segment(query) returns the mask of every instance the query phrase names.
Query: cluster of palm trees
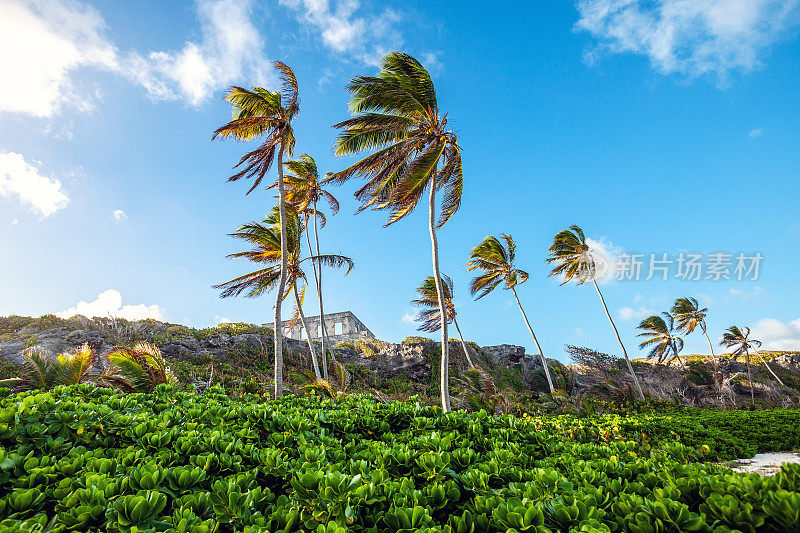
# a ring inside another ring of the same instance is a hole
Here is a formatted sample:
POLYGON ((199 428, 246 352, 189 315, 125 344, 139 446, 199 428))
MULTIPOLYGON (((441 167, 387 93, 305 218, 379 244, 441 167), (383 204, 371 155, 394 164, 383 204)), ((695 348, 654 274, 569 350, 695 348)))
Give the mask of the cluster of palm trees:
MULTIPOLYGON (((650 349, 647 358, 656 358, 656 363, 677 361, 683 369, 687 368, 679 356, 685 342, 679 334, 689 335, 699 328, 707 340, 711 353, 711 358, 714 371, 714 381, 721 396, 724 379, 711 341, 708 335, 706 317, 709 309, 701 307, 697 299, 690 297, 677 298, 670 311, 663 312, 659 315, 652 315, 642 320, 637 328, 643 330, 638 336, 645 337, 639 348, 650 349)), ((750 361, 750 352, 755 353, 775 379, 784 387, 783 383, 758 351, 762 343, 758 340, 750 338, 750 328, 746 327, 731 326, 723 334, 720 346, 730 348, 734 360, 744 354, 751 394, 751 402, 755 405, 755 398, 750 361)))
MULTIPOLYGON (((440 272, 437 232, 459 208, 463 187, 461 151, 456 134, 448 128, 447 114, 441 111, 430 75, 418 61, 406 53, 393 52, 385 57, 377 76, 355 76, 347 86, 353 117, 334 125, 340 132, 333 147, 337 156, 362 155, 358 161, 321 179, 314 159, 306 153, 295 160, 283 161, 293 156, 296 141, 291 123, 299 112, 298 83, 292 70, 282 62, 274 63, 282 81, 281 91, 233 86, 225 97, 233 109, 232 119, 214 132, 214 137, 260 142, 239 160, 229 181, 254 179, 247 195, 260 185, 274 163, 278 178, 266 188, 277 187, 277 205, 263 222, 246 223, 231 235, 251 243, 252 249, 228 256, 256 262, 263 267, 219 285, 223 297, 241 295, 256 297, 275 288, 274 393, 277 398, 283 391, 282 301, 292 293, 296 306, 295 314, 305 329, 316 377, 328 380, 328 333, 322 324, 321 365, 301 310, 307 277, 301 266, 311 261, 320 315, 324 317, 322 283, 322 266, 353 268, 352 258, 320 253, 318 229, 327 220, 317 205, 324 200, 334 215, 338 210, 338 202, 324 187, 361 177, 366 183, 354 193, 362 209, 388 210, 387 227, 410 214, 427 193, 428 220, 433 272, 417 290, 419 298, 412 302, 422 308, 420 329, 441 332, 440 397, 443 410, 450 411, 448 323, 456 325, 468 366, 474 366, 456 321, 452 280, 440 272), (302 233, 306 238, 308 256, 302 257, 302 233), (312 249, 308 228, 313 226, 315 245, 312 249)), ((546 358, 516 292, 516 286, 528 280, 529 274, 514 265, 516 245, 510 235, 487 236, 472 251, 467 270, 480 272, 470 283, 470 293, 479 300, 499 286, 511 290, 538 352, 551 393, 555 391, 546 358)), ((546 261, 554 265, 549 275, 562 277, 562 284, 592 282, 626 361, 629 372, 641 398, 645 396, 597 281, 596 259, 581 228, 574 225, 556 234, 546 261)), ((649 317, 640 324, 647 337, 641 347, 651 347, 651 356, 677 359, 683 341, 673 333, 675 328, 688 334, 698 327, 706 336, 705 313, 691 297, 677 300, 671 315, 649 317)), ((743 352, 747 357, 757 342, 746 338, 750 330, 731 327, 721 343, 743 352)), ((718 364, 711 348, 715 369, 718 364)))

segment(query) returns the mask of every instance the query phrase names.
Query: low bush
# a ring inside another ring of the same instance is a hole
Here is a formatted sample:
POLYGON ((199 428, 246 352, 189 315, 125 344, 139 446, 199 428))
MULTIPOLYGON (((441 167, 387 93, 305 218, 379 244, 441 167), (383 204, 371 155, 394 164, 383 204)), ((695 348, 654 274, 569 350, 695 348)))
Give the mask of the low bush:
MULTIPOLYGON (((0 531, 225 532, 427 532, 796 531, 800 526, 800 466, 786 466, 773 478, 735 473, 723 466, 693 462, 708 455, 707 446, 686 446, 671 436, 689 429, 670 417, 639 418, 629 425, 627 417, 594 418, 489 416, 485 411, 443 413, 440 409, 407 402, 381 404, 362 397, 344 397, 335 402, 314 397, 286 397, 266 403, 254 396, 231 398, 215 387, 200 396, 161 385, 152 394, 124 394, 90 385, 78 385, 45 392, 0 393, 0 531), (653 431, 664 420, 672 427, 642 439, 640 432, 653 431)), ((734 422, 764 425, 765 421, 743 412, 741 420, 715 421, 716 428, 734 422)), ((796 420, 792 413, 775 412, 772 422, 783 428, 796 420)), ((690 440, 702 442, 708 436, 695 432, 690 440)), ((757 437, 755 428, 745 431, 748 440, 757 437)))

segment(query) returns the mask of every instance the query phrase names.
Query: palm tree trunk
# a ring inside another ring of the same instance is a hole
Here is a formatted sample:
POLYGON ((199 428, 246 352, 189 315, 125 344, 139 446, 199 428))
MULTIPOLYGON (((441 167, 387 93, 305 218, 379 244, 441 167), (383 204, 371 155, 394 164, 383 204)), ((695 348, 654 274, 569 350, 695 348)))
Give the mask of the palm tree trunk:
POLYGON ((449 344, 447 332, 447 320, 443 288, 439 268, 438 245, 436 233, 435 214, 436 168, 434 168, 433 175, 430 186, 429 205, 429 228, 432 247, 432 258, 434 279, 436 283, 438 300, 440 312, 440 319, 442 339, 441 344, 440 373, 440 390, 441 402, 444 412, 451 411, 449 388, 449 344))
MULTIPOLYGON (((322 265, 319 264, 317 283, 319 309, 323 341, 322 347, 323 369, 326 381, 328 378, 328 371, 326 345, 331 351, 331 359, 335 361, 333 346, 329 343, 328 334, 324 318, 322 287, 322 265)), ((315 215, 314 220, 314 233, 316 249, 316 255, 320 256, 319 242, 317 224, 317 218, 315 215)), ((317 202, 314 200, 314 211, 317 212, 317 202)))
POLYGON ((704 327, 702 330, 704 335, 706 338, 710 348, 712 357, 712 362, 716 372, 718 369, 718 365, 716 357, 714 353, 713 345, 712 344, 709 337, 708 336, 706 331, 704 327))
POLYGON ((551 395, 555 393, 555 389, 550 375, 547 361, 529 322, 513 285, 511 288, 526 325, 527 326, 539 353, 544 372, 546 376, 551 395))
POLYGON ((633 378, 641 399, 644 400, 644 395, 625 348, 621 340, 619 333, 608 310, 607 306, 597 283, 593 278, 593 283, 599 296, 605 312, 611 324, 617 339, 623 352, 629 372, 633 378))
POLYGON ((454 319, 454 324, 457 330, 459 337, 461 343, 464 351, 467 362, 470 368, 475 367, 469 355, 467 347, 465 343, 459 327, 455 318, 454 319))
POLYGON ((275 306, 274 335, 274 394, 276 398, 281 397, 283 390, 283 349, 282 342, 283 338, 281 308, 285 289, 287 269, 287 245, 285 211, 284 179, 283 168, 283 159, 284 147, 282 142, 278 152, 277 164, 278 168, 278 193, 281 239, 281 266, 275 306))
MULTIPOLYGON (((712 361, 714 368, 714 382, 717 386, 720 397, 720 402, 724 407, 724 401, 723 384, 724 378, 722 374, 719 370, 718 362, 714 353, 713 346, 708 335, 707 334, 705 326, 701 324, 701 329, 708 342, 711 351, 712 361)), ((735 399, 734 401, 734 407, 735 405, 735 399)))
MULTIPOLYGON (((327 365, 325 355, 325 344, 324 325, 320 337, 322 354, 323 366, 323 371, 322 375, 323 379, 328 380, 327 365)), ((313 259, 311 260, 315 284, 317 291, 318 298, 320 297, 318 271, 315 259, 313 259)), ((310 257, 314 255, 311 245, 308 228, 308 219, 306 222, 305 233, 310 257)), ((320 311, 320 322, 324 323, 323 315, 320 311)), ((320 269, 321 271, 321 264, 320 269)))
POLYGON ((312 341, 312 337, 307 325, 304 314, 302 310, 302 304, 298 294, 296 281, 293 285, 293 290, 300 319, 303 327, 306 333, 308 344, 311 356, 312 364, 316 378, 319 379, 322 377, 319 371, 319 367, 315 349, 312 341))
POLYGON ((781 385, 785 387, 785 385, 775 373, 761 355, 759 351, 754 349, 754 351, 759 357, 769 371, 772 375, 781 385))
POLYGON ((754 388, 752 378, 750 363, 749 350, 746 350, 746 361, 748 376, 751 392, 751 402, 753 406, 755 406, 754 393, 754 388))
POLYGON ((677 343, 673 342, 672 348, 675 355, 675 360, 676 358, 684 371, 686 370, 686 367, 682 360, 680 359, 676 344, 677 343))

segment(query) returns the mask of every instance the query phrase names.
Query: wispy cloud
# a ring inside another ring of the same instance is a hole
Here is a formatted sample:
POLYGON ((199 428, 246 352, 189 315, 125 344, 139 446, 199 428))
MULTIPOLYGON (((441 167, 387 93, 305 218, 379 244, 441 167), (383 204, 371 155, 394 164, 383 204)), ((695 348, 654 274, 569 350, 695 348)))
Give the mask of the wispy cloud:
POLYGON ((65 207, 70 200, 62 190, 60 180, 41 174, 37 163, 31 164, 26 161, 22 154, 12 152, 8 153, 0 153, 0 197, 17 196, 21 202, 42 217, 49 217, 65 207))
POLYGON ((201 27, 201 38, 196 42, 189 41, 178 51, 121 52, 107 36, 107 26, 100 12, 89 4, 75 0, 11 0, 0 3, 0 50, 6 50, 0 56, 0 110, 50 118, 69 106, 84 111, 92 109, 99 95, 98 90, 81 86, 75 73, 86 68, 97 68, 127 78, 140 85, 155 99, 172 100, 181 99, 194 106, 200 105, 215 92, 243 79, 254 84, 273 86, 272 70, 264 53, 264 41, 252 18, 254 0, 197 0, 196 8, 201 27))
POLYGON ((762 342, 762 349, 769 350, 796 350, 800 349, 800 319, 786 322, 770 318, 766 318, 757 322, 752 328, 751 337, 762 342))
POLYGON ((748 136, 751 138, 754 138, 762 136, 764 132, 763 128, 756 128, 754 129, 753 129, 748 132, 748 136))
POLYGON ((630 307, 623 307, 618 310, 618 314, 619 318, 625 321, 630 321, 634 319, 639 320, 651 315, 656 314, 656 311, 652 309, 644 307, 639 307, 635 309, 630 307))
POLYGON ((748 301, 762 301, 767 300, 768 296, 761 286, 757 286, 751 290, 732 288, 727 291, 726 296, 732 298, 748 301))
POLYGON ((122 210, 118 209, 113 212, 113 217, 115 221, 120 222, 128 218, 126 213, 122 210))
POLYGON ((658 71, 666 74, 677 73, 692 76, 714 73, 722 79, 732 70, 749 71, 759 66, 759 57, 763 50, 773 44, 792 23, 797 22, 797 10, 800 0, 654 0, 650 1, 626 0, 578 0, 577 7, 580 17, 575 26, 577 30, 588 31, 599 41, 599 45, 586 55, 590 62, 603 53, 631 53, 646 56, 658 71))
POLYGON ((69 318, 75 315, 82 315, 88 317, 113 317, 131 320, 138 320, 149 318, 164 321, 166 313, 164 309, 157 305, 147 305, 143 304, 133 305, 122 305, 122 295, 116 290, 110 289, 100 293, 96 299, 90 302, 81 301, 75 306, 55 314, 63 318, 69 318))
POLYGON ((293 9, 301 23, 309 24, 318 31, 323 44, 332 51, 370 65, 378 65, 381 57, 388 52, 398 48, 404 43, 397 26, 401 19, 400 13, 388 7, 375 14, 366 13, 358 0, 342 0, 331 2, 327 0, 279 0, 280 4, 293 9))
POLYGON ((414 309, 410 309, 405 311, 400 320, 401 323, 408 325, 412 325, 416 326, 418 318, 418 311, 414 309))

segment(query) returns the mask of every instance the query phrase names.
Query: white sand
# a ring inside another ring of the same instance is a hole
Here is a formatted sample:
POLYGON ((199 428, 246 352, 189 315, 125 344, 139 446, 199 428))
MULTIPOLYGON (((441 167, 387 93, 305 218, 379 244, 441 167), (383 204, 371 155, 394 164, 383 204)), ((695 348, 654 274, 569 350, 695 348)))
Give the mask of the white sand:
POLYGON ((731 468, 735 471, 740 472, 757 473, 763 476, 771 476, 779 472, 783 463, 800 463, 800 453, 796 452, 776 452, 774 453, 764 453, 758 454, 750 459, 739 459, 730 463, 731 468))

